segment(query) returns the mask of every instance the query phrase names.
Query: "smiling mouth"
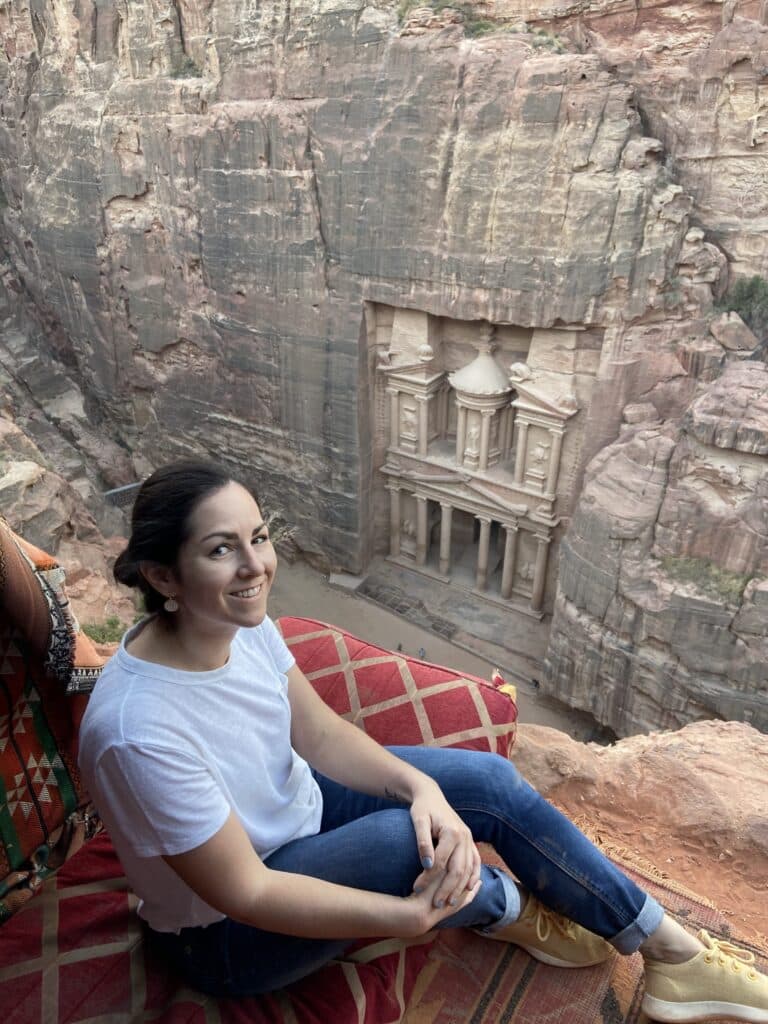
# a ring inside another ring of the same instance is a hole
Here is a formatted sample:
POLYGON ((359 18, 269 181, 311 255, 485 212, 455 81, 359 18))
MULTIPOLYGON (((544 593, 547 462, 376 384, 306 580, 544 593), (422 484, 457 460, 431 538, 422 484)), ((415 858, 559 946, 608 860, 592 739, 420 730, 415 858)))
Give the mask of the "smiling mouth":
POLYGON ((248 599, 258 597, 262 590, 262 583, 257 586, 248 588, 242 591, 236 592, 231 595, 237 598, 248 599))

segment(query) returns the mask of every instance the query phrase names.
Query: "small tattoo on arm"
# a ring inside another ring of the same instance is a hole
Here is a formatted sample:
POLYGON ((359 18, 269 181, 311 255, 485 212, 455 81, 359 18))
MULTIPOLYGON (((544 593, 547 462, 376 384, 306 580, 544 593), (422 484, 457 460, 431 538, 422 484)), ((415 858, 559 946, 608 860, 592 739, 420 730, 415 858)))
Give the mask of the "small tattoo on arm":
POLYGON ((385 785, 384 794, 387 798, 401 802, 406 803, 408 802, 407 798, 401 794, 385 785))

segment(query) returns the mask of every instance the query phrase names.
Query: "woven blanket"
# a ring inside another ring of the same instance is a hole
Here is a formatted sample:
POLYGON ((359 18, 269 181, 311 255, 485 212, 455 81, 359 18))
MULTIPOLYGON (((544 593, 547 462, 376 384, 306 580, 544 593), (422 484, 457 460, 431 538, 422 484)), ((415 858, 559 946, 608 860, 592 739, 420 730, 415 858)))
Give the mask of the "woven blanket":
MULTIPOLYGON (((641 957, 616 957, 600 967, 568 971, 539 964, 518 948, 487 940, 464 930, 446 930, 417 944, 388 940, 360 944, 357 951, 286 990, 258 999, 213 999, 177 985, 158 964, 149 962, 131 895, 106 835, 96 838, 46 882, 41 894, 0 930, 0 1000, 5 1024, 137 1024, 142 1020, 166 1024, 428 1024, 645 1024, 639 1009, 642 992, 641 957)), ((729 934, 725 918, 705 900, 636 866, 621 865, 688 925, 727 938, 729 934)), ((767 950, 754 950, 763 969, 768 965, 767 950)))
MULTIPOLYGON (((585 969, 565 970, 541 964, 516 947, 493 943, 475 935, 450 930, 434 945, 417 983, 402 1024, 647 1024, 648 1018, 639 1010, 643 993, 642 959, 638 953, 631 957, 615 956, 605 964, 585 969)), ((768 949, 761 949, 733 934, 726 918, 709 901, 660 876, 651 866, 643 865, 613 851, 611 858, 690 930, 706 929, 713 936, 732 940, 756 954, 759 970, 768 970, 768 949)))

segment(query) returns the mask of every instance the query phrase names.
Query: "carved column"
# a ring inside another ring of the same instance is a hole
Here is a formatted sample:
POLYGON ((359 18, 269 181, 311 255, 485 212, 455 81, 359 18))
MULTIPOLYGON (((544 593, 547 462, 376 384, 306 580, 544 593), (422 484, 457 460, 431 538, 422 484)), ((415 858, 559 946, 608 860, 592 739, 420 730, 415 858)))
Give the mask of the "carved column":
POLYGON ((503 414, 504 418, 503 423, 503 442, 502 447, 503 457, 507 457, 511 450, 514 420, 513 410, 512 406, 507 406, 504 410, 503 414))
POLYGON ((390 552, 392 557, 398 557, 400 554, 400 528, 401 518, 400 495, 400 488, 395 484, 389 484, 388 488, 390 492, 390 552))
POLYGON ((549 466, 545 492, 554 495, 556 491, 559 469, 563 435, 563 432, 555 429, 550 429, 551 445, 549 466))
POLYGON ((480 442, 479 463, 478 467, 480 471, 485 471, 488 467, 488 461, 490 442, 491 412, 484 410, 482 413, 480 442))
POLYGON ((446 384, 441 389, 439 396, 439 435, 443 440, 447 434, 449 415, 449 390, 446 384))
POLYGON ((388 388, 387 392, 390 396, 390 447, 396 448, 399 447, 399 424, 398 391, 394 388, 388 388))
POLYGON ((428 511, 427 498, 416 494, 417 512, 416 558, 416 565, 425 565, 427 556, 427 513, 428 511))
POLYGON ((441 502, 440 556, 439 570, 442 575, 448 575, 450 570, 451 537, 452 505, 441 502))
POLYGON ((476 577, 476 588, 482 591, 486 589, 487 583, 490 533, 491 519, 483 517, 477 517, 480 522, 480 534, 479 538, 476 577))
POLYGON ((521 484, 523 480, 526 456, 527 444, 528 423, 524 421, 518 424, 518 431, 514 473, 514 480, 516 484, 521 484))
POLYGON ((458 465, 463 465, 466 440, 467 409, 463 406, 459 405, 457 409, 456 455, 456 461, 458 465))
POLYGON ((417 395, 416 398, 418 414, 418 454, 423 457, 426 457, 428 444, 428 404, 425 396, 417 395))
POLYGON ((516 564, 518 525, 511 526, 509 525, 505 527, 506 534, 502 574, 501 593, 502 598, 507 599, 511 597, 513 583, 516 564))
POLYGON ((531 599, 531 608, 536 612, 540 611, 543 603, 543 599, 546 580, 547 558, 550 541, 549 537, 536 534, 537 545, 537 549, 533 583, 533 589, 531 599))

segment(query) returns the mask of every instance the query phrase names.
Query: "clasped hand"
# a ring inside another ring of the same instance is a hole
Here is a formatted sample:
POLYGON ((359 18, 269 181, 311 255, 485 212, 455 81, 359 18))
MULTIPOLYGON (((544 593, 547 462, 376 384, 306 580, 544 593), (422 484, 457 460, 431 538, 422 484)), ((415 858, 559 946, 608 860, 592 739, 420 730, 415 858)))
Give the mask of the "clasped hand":
POLYGON ((480 886, 481 859, 470 830, 448 803, 437 785, 433 783, 418 793, 412 802, 410 812, 415 831, 419 854, 424 869, 414 881, 413 893, 425 899, 429 898, 434 912, 434 923, 454 913, 473 900, 480 886))

